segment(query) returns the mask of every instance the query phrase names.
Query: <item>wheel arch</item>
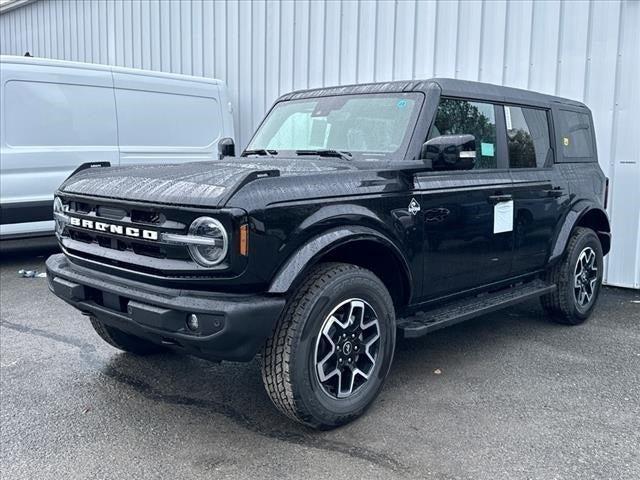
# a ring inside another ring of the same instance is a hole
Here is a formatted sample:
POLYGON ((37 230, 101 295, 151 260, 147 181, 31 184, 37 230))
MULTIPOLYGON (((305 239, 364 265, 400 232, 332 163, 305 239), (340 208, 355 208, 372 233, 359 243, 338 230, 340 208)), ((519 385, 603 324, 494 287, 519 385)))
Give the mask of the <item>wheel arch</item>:
POLYGON ((604 256, 610 251, 611 245, 611 232, 610 223, 607 214, 601 207, 587 201, 583 201, 575 204, 566 216, 563 223, 558 232, 555 239, 550 258, 550 263, 558 260, 563 254, 573 231, 577 227, 585 227, 594 230, 601 242, 603 253, 604 256))
POLYGON ((353 264, 369 270, 376 274, 388 289, 396 307, 407 305, 411 299, 413 282, 410 268, 399 247, 383 233, 368 227, 355 226, 334 228, 311 239, 292 254, 278 271, 269 287, 268 292, 280 294, 289 292, 298 285, 313 266, 325 262, 340 262, 353 264))

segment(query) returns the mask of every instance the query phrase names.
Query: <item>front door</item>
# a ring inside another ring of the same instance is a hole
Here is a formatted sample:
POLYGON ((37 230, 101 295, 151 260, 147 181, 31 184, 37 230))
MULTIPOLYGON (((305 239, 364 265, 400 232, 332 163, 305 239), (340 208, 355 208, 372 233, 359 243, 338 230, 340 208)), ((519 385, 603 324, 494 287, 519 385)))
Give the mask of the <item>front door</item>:
POLYGON ((426 300, 482 286, 508 278, 511 268, 513 245, 513 188, 511 175, 507 167, 506 144, 498 132, 504 132, 504 120, 501 107, 489 103, 469 100, 442 98, 427 140, 453 135, 473 135, 476 149, 474 162, 444 167, 441 163, 438 170, 419 174, 415 177, 416 201, 419 205, 418 215, 423 226, 424 276, 422 297, 426 300))
POLYGON ((513 230, 496 218, 496 211, 504 219, 503 209, 508 211, 512 187, 509 172, 472 171, 444 174, 423 174, 416 178, 417 200, 420 205, 419 216, 424 228, 424 299, 458 292, 504 279, 509 275, 512 257, 513 230))

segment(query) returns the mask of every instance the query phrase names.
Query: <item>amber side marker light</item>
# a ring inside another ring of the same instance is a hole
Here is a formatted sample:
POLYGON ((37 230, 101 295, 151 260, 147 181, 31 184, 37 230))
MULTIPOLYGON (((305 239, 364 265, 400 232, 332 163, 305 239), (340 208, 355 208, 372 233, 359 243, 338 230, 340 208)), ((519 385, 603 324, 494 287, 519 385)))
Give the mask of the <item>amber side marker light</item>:
POLYGON ((244 224, 240 226, 239 233, 239 251, 240 255, 244 256, 248 256, 249 250, 249 229, 248 224, 244 224))

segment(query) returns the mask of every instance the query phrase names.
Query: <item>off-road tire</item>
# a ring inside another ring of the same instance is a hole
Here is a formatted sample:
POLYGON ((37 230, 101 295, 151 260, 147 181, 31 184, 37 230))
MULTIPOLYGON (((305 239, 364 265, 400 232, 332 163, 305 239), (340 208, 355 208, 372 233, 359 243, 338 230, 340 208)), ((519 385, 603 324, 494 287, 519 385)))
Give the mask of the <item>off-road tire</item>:
POLYGON ((142 356, 160 353, 167 350, 163 347, 155 344, 143 339, 127 333, 105 324, 91 315, 90 321, 97 334, 106 342, 112 346, 123 351, 142 356))
POLYGON ((541 305, 553 322, 569 325, 577 325, 586 321, 595 307, 601 286, 603 266, 603 256, 601 243, 596 233, 589 228, 577 227, 572 234, 567 245, 562 260, 547 271, 546 280, 557 285, 557 290, 541 297, 541 305), (574 293, 574 274, 579 256, 583 250, 588 247, 592 248, 596 255, 597 273, 598 277, 592 299, 584 308, 579 305, 574 293))
POLYGON ((393 303, 388 291, 378 277, 368 270, 353 265, 341 263, 324 263, 313 268, 289 299, 285 308, 263 350, 262 359, 262 377, 267 392, 276 407, 289 418, 314 428, 329 429, 345 424, 360 416, 373 401, 379 392, 388 373, 394 355, 396 329, 393 303), (359 298, 371 304, 377 315, 381 341, 373 373, 362 388, 346 398, 331 398, 321 387, 315 368, 316 342, 321 328, 334 307, 349 298, 359 298))

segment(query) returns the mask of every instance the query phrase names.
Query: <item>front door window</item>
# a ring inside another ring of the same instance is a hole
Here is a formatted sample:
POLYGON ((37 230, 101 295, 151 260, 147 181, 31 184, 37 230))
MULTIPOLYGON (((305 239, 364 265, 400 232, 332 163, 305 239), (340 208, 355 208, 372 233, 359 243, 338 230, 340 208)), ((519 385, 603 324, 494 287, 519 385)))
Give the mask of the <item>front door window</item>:
POLYGON ((428 136, 428 140, 445 135, 473 135, 475 139, 476 153, 474 169, 490 169, 497 168, 496 119, 494 104, 446 98, 440 101, 434 122, 428 136))

